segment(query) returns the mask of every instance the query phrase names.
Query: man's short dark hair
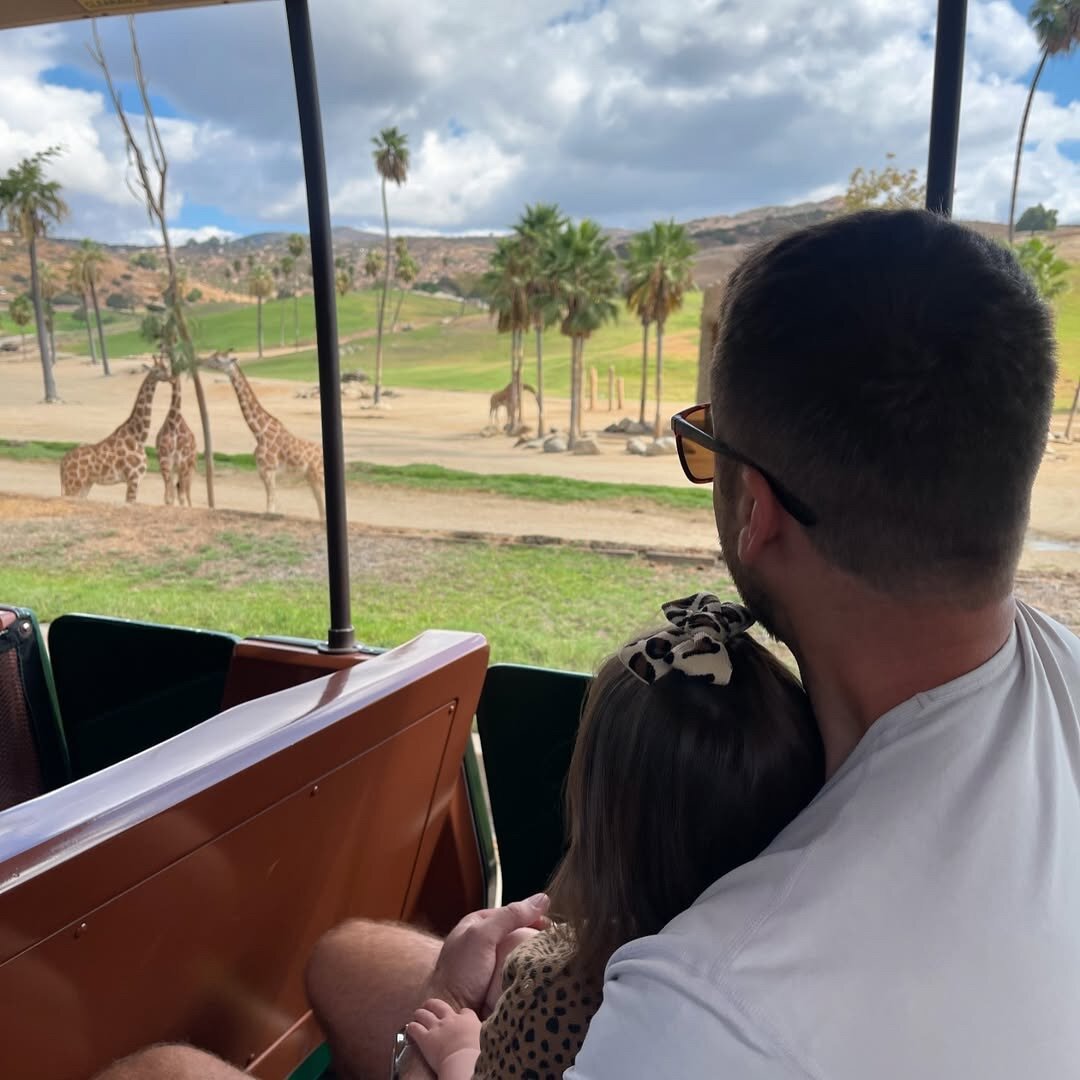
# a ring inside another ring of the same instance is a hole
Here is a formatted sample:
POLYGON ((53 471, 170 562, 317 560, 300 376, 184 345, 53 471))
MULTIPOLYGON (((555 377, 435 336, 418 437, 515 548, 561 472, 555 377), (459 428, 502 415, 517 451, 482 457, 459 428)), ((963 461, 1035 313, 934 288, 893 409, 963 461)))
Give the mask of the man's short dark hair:
POLYGON ((940 592, 976 605, 1009 592, 1029 515, 1031 487, 1045 447, 1056 379, 1055 347, 1051 315, 1009 249, 966 228, 921 210, 856 213, 793 233, 756 249, 733 271, 722 308, 712 382, 715 435, 757 461, 814 510, 819 521, 807 533, 828 561, 890 594, 940 592))

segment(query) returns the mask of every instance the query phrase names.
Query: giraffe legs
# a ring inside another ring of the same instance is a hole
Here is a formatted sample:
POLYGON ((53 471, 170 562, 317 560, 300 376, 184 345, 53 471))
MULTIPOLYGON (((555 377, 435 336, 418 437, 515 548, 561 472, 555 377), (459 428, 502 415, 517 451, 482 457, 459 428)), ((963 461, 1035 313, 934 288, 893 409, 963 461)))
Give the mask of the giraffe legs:
POLYGON ((276 469, 270 467, 260 468, 260 474, 264 484, 266 491, 267 500, 266 513, 272 513, 276 512, 276 469))
POLYGON ((307 471, 307 479, 313 493, 318 508, 320 519, 325 521, 324 488, 324 484, 322 471, 316 468, 312 468, 307 471))
POLYGON ((138 490, 143 473, 142 471, 138 471, 128 476, 126 487, 126 496, 125 500, 127 504, 134 504, 137 499, 138 490))
POLYGON ((176 500, 177 486, 177 479, 172 470, 171 464, 163 456, 160 460, 160 467, 165 489, 165 506, 172 506, 176 500))
POLYGON ((192 476, 194 471, 194 467, 187 467, 180 470, 177 483, 178 489, 178 504, 192 507, 191 494, 191 488, 192 476))

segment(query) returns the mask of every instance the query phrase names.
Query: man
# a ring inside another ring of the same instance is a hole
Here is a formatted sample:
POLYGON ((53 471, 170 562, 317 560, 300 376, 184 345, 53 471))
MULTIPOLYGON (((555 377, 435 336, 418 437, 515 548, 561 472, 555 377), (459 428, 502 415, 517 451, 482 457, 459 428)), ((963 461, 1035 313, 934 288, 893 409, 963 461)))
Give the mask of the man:
MULTIPOLYGON (((742 1080, 955 1080, 1074 1076, 1080 1057, 1080 753, 1080 642, 1056 623, 1012 599, 1012 584, 1026 529, 1032 484, 1042 456, 1056 379, 1050 317, 1010 252, 966 229, 921 211, 851 215, 786 236, 752 253, 733 274, 724 303, 712 380, 712 414, 689 412, 680 427, 687 455, 703 445, 715 451, 715 508, 722 549, 738 588, 764 626, 792 648, 811 697, 825 744, 829 779, 819 796, 761 857, 723 878, 659 935, 625 945, 608 964, 603 1001, 570 1077, 579 1080, 712 1076, 742 1080)), ((311 961, 309 989, 343 1066, 359 1076, 385 1076, 391 1033, 427 993, 474 1006, 491 972, 497 935, 543 914, 540 900, 460 927, 434 969, 439 943, 399 929, 354 922, 326 937, 311 961)))

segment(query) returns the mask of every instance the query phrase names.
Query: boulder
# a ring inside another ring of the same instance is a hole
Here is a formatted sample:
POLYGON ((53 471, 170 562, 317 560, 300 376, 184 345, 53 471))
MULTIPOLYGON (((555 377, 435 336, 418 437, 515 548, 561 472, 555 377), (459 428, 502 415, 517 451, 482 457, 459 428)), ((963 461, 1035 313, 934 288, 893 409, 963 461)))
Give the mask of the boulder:
POLYGON ((573 449, 574 455, 592 455, 600 453, 600 448, 595 438, 591 436, 582 436, 576 442, 573 449))
POLYGON ((566 452, 568 445, 566 438, 560 434, 554 434, 543 440, 543 451, 546 453, 555 453, 566 452))
POLYGON ((676 443, 674 437, 669 436, 653 440, 647 444, 646 453, 647 456, 655 456, 668 455, 676 453, 676 443))
POLYGON ((645 456, 648 452, 648 445, 647 441, 638 437, 628 439, 626 446, 626 452, 635 455, 645 456))

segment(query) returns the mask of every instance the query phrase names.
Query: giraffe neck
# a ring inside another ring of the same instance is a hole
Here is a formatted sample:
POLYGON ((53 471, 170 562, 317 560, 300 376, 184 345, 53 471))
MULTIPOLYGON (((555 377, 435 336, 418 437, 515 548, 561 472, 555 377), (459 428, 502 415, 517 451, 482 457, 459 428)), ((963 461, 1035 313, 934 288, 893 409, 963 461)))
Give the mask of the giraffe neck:
POLYGON ((230 378, 234 387, 243 416, 251 431, 257 438, 264 433, 275 421, 271 415, 258 401, 250 385, 238 365, 234 363, 231 368, 230 378))
POLYGON ((169 418, 173 419, 181 414, 181 391, 178 379, 172 383, 171 390, 171 398, 169 412, 169 418))
POLYGON ((151 371, 144 379, 139 389, 131 414, 123 426, 124 430, 134 435, 138 444, 143 445, 147 439, 151 422, 151 409, 157 382, 156 372, 151 371))

